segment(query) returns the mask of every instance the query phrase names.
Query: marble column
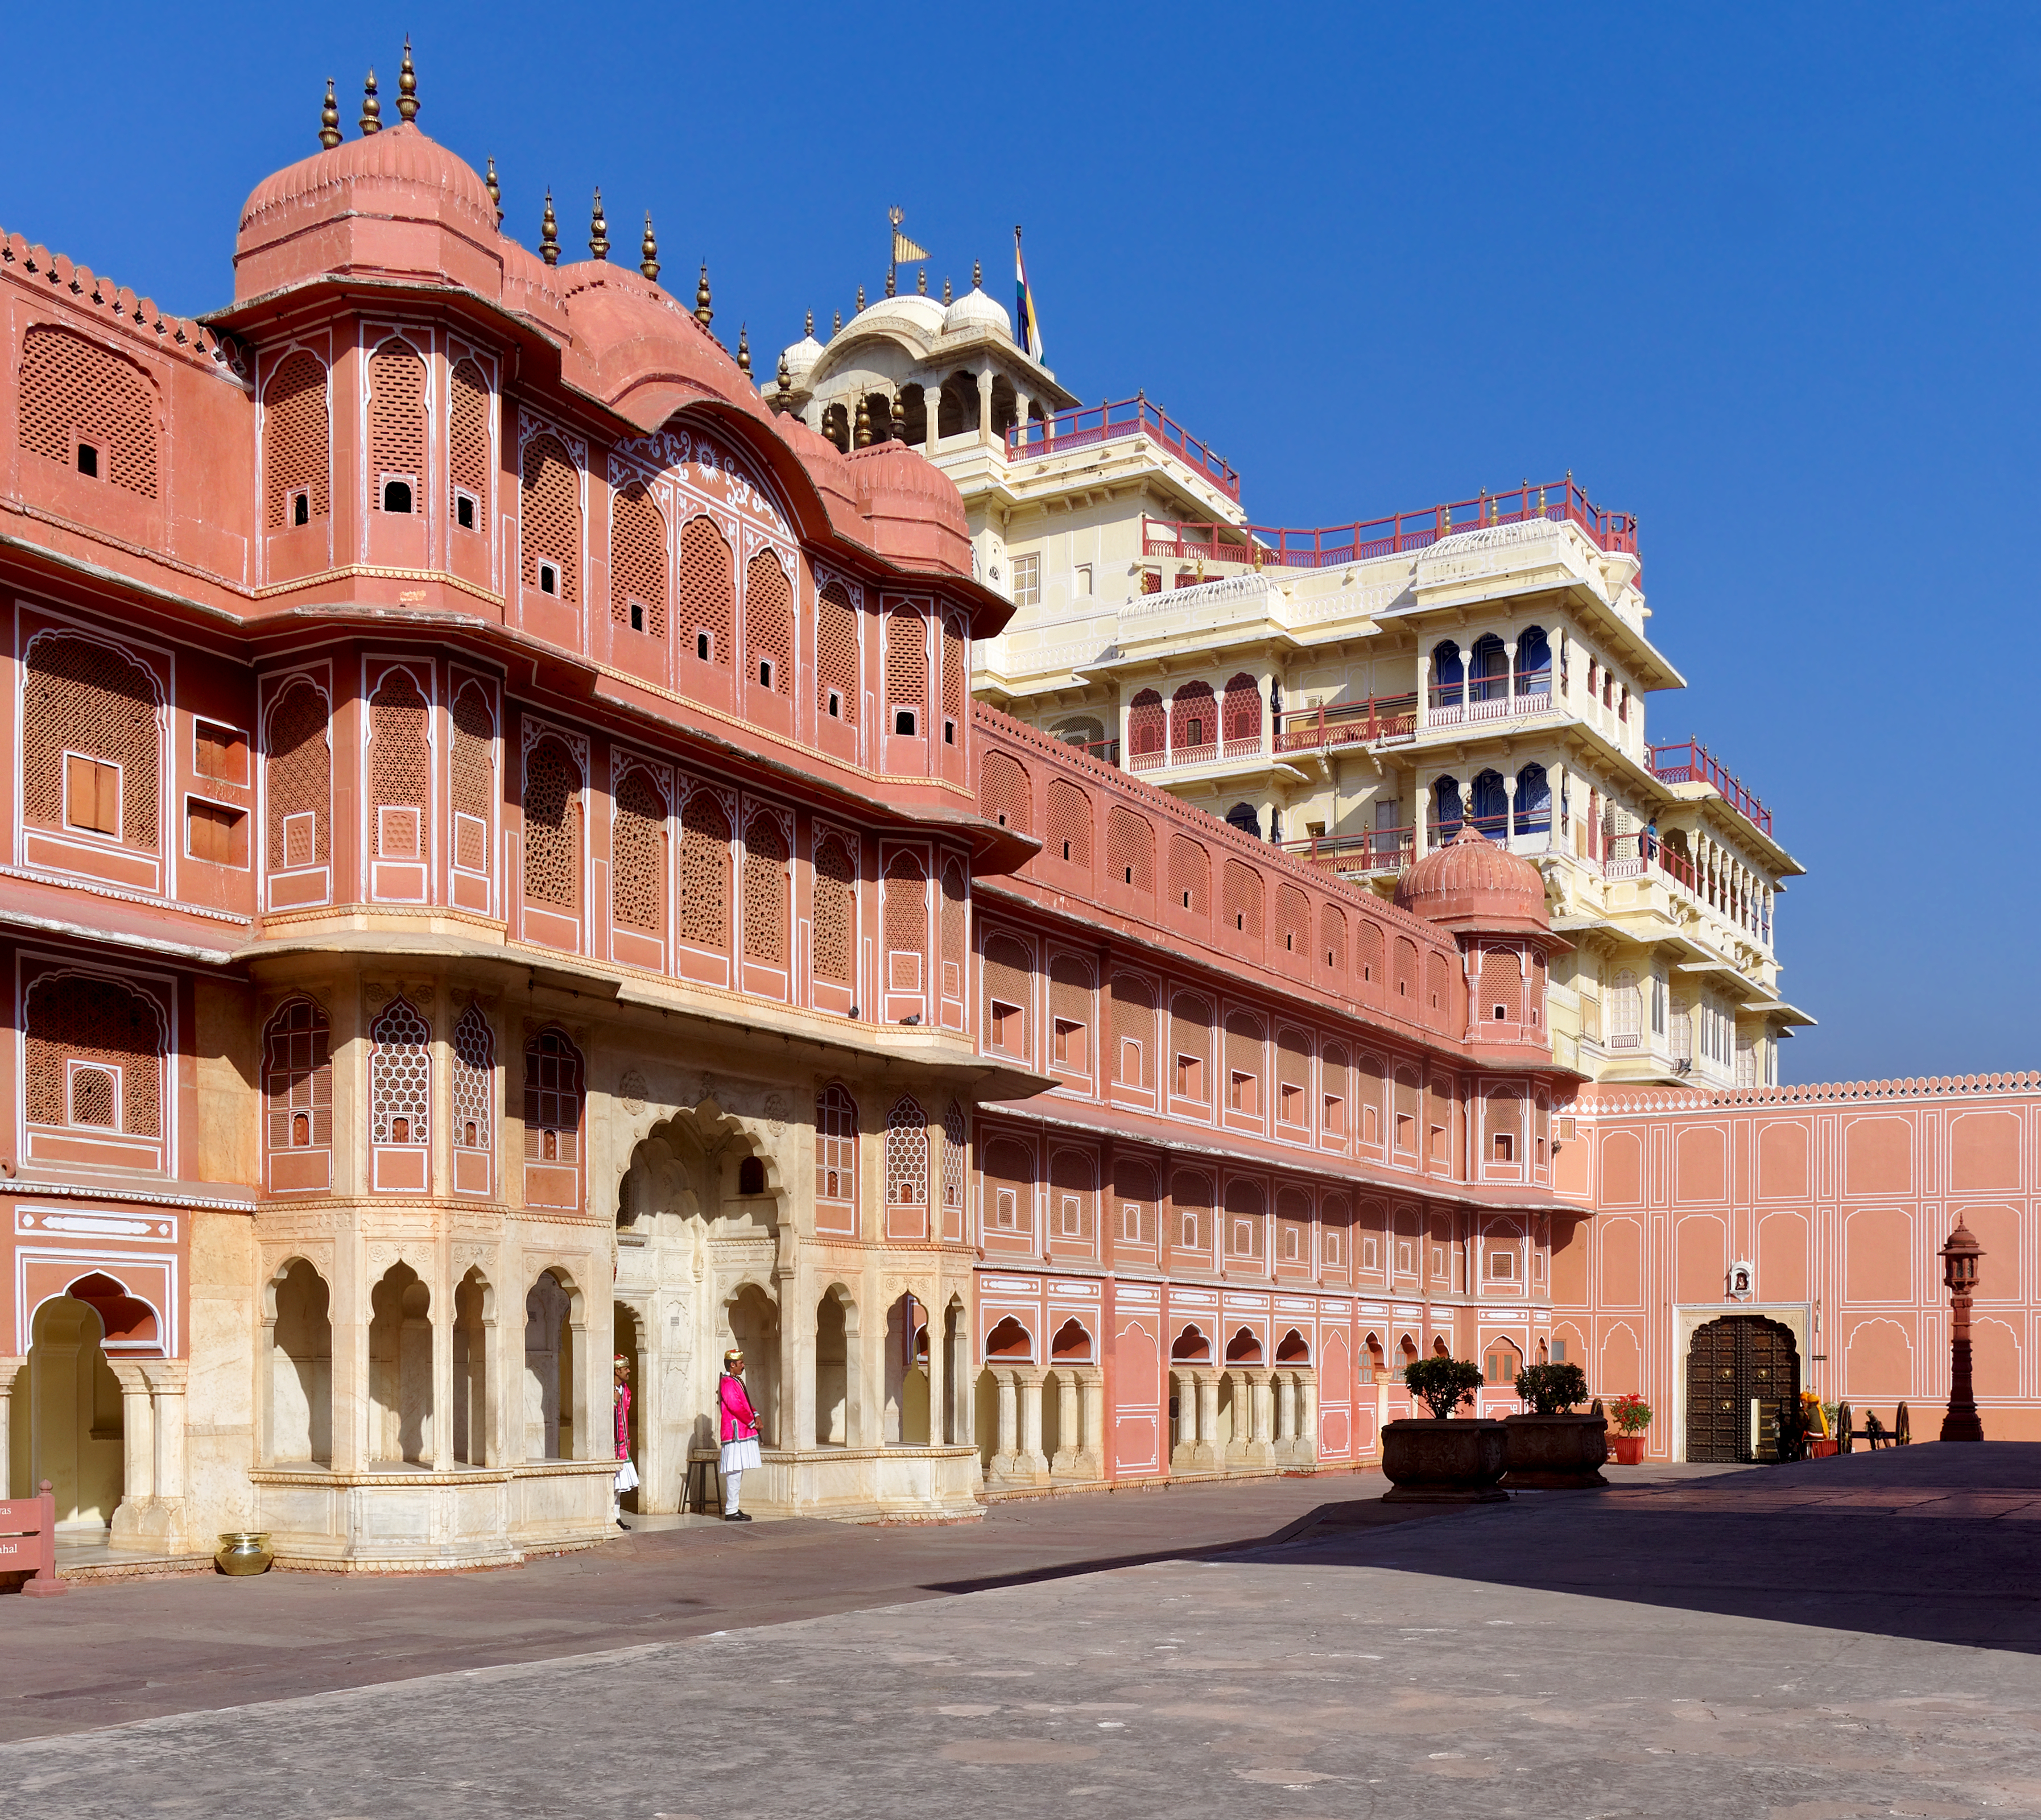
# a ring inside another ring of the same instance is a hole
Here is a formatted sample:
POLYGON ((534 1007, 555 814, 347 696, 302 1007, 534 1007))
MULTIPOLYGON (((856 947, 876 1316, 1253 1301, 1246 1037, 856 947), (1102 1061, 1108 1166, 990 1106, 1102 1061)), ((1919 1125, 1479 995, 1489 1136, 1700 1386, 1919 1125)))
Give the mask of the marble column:
POLYGON ((998 1372, 998 1443, 990 1465, 994 1478, 1009 1479, 1016 1474, 1018 1444, 1017 1373, 1009 1370, 998 1372))
POLYGON ((154 1492, 158 1544, 174 1550, 186 1545, 188 1496, 186 1448, 188 1360, 151 1361, 142 1368, 151 1387, 155 1434, 154 1492))
POLYGON ((1079 1457, 1081 1476, 1096 1480, 1105 1477, 1104 1380, 1102 1368, 1094 1366, 1085 1368, 1082 1373, 1080 1386, 1083 1411, 1083 1440, 1079 1457))
POLYGON ((1016 1372, 1020 1421, 1020 1437, 1017 1462, 1017 1476, 1037 1482, 1048 1476, 1049 1465, 1043 1454, 1041 1411, 1045 1375, 1040 1368, 1024 1367, 1016 1372))
POLYGON ((1195 1373, 1198 1409, 1198 1433, 1192 1452, 1192 1471, 1219 1472, 1223 1466, 1217 1440, 1219 1373, 1207 1368, 1195 1373))
POLYGON ((1048 1467, 1052 1476, 1062 1478, 1076 1475, 1080 1450, 1078 1387, 1075 1373, 1069 1368, 1059 1367, 1056 1372, 1059 1422, 1058 1446, 1048 1467))
POLYGON ((109 1540, 115 1547, 147 1548, 154 1543, 156 1443, 152 1401, 147 1380, 140 1364, 129 1360, 108 1361, 120 1387, 123 1410, 123 1481, 121 1498, 109 1520, 109 1540))
POLYGON ((1173 1473, 1193 1471, 1198 1424, 1198 1391, 1194 1377, 1186 1371, 1172 1373, 1177 1386, 1176 1437, 1169 1462, 1173 1473))
POLYGON ((1242 1373, 1246 1382, 1248 1407, 1251 1414, 1251 1428, 1244 1463, 1250 1467, 1267 1468, 1276 1462, 1272 1437, 1274 1391, 1272 1373, 1265 1370, 1253 1370, 1242 1373))

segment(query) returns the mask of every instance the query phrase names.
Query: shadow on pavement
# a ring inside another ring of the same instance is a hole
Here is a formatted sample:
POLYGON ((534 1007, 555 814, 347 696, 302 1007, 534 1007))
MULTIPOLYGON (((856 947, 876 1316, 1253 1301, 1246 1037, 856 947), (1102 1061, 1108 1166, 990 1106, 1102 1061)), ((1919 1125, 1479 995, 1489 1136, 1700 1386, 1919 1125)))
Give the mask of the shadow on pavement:
POLYGON ((1363 1502, 1327 1505, 1292 1527, 1290 1536, 1246 1552, 1272 1562, 1347 1562, 1486 1583, 1894 1637, 2041 1653, 2041 1444, 1929 1444, 1597 1491, 1521 1494, 1509 1504, 1452 1509, 1452 1519, 1387 1535, 1360 1516, 1363 1502))

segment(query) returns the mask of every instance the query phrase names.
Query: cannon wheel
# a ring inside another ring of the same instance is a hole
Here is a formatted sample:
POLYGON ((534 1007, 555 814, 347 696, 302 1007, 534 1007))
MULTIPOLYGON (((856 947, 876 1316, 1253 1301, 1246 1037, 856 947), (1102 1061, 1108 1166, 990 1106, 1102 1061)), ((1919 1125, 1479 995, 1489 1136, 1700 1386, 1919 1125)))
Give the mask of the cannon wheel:
POLYGON ((1902 1447, 1911 1444, 1910 1421, 1906 1405, 1902 1402, 1898 1405, 1894 1433, 1894 1444, 1902 1447))
POLYGON ((1845 1454, 1853 1451, 1854 1440, 1852 1430, 1853 1417, 1850 1407, 1846 1402, 1839 1405, 1836 1424, 1838 1453, 1845 1454))

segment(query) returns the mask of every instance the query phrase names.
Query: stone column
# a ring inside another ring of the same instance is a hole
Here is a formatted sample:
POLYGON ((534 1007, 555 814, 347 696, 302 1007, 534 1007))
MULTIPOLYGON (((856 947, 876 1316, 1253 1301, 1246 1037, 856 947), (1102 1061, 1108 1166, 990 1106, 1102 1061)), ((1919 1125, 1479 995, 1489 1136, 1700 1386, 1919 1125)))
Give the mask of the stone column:
POLYGON ((990 445, 996 441, 992 427, 992 400, 994 376, 990 366, 986 364, 979 368, 975 376, 978 388, 980 418, 979 436, 982 445, 990 445))
POLYGON ((11 1414, 12 1389, 16 1378, 27 1362, 24 1356, 0 1356, 0 1500, 11 1497, 11 1414))
POLYGON ((188 1492, 186 1456, 188 1360, 152 1361, 143 1367, 151 1388, 155 1444, 154 1483, 160 1546, 175 1550, 186 1545, 188 1492))
POLYGON ((1070 1477, 1077 1473, 1080 1446, 1078 1384, 1074 1373, 1070 1368, 1059 1367, 1056 1372, 1059 1410, 1059 1446, 1048 1467, 1053 1477, 1070 1477))
POLYGON ((1172 1372, 1177 1386, 1175 1443, 1171 1450, 1169 1463, 1172 1472, 1193 1471, 1198 1424, 1198 1395, 1195 1379, 1187 1372, 1172 1372))
POLYGON ((1314 1467, 1317 1461, 1318 1417, 1314 1367, 1304 1367, 1296 1372, 1296 1450, 1298 1463, 1314 1467))
POLYGON ((1434 673, 1434 660, 1431 652, 1427 650, 1420 651, 1417 668, 1417 694, 1415 705, 1415 730, 1421 736, 1429 726, 1429 694, 1434 673))
POLYGON ((1106 1475, 1104 1454, 1104 1380, 1102 1368, 1094 1366, 1084 1368, 1080 1379, 1083 1410, 1083 1442, 1079 1457, 1080 1475, 1092 1479, 1101 1479, 1106 1475))
POLYGON ((925 421, 923 452, 927 458, 933 459, 939 439, 939 425, 941 400, 941 388, 940 383, 933 387, 925 383, 922 386, 925 421))
POLYGON ((1296 1433, 1296 1386, 1294 1374, 1279 1371, 1275 1378, 1274 1440, 1278 1457, 1286 1461, 1293 1456, 1296 1433))
POLYGON ((1219 1373, 1208 1368, 1194 1373, 1198 1403, 1198 1433, 1192 1455, 1192 1467, 1195 1471, 1215 1472, 1222 1471, 1223 1465, 1217 1441, 1219 1373))
MULTIPOLYGON (((328 1299, 332 1334, 331 1373, 333 1405, 330 1428, 334 1471, 341 1475, 361 1473, 369 1457, 370 1404, 368 1356, 369 1289, 365 1281, 366 1245, 357 1234, 343 1234, 336 1249, 337 1265, 328 1299)), ((514 1327, 520 1342, 517 1358, 517 1383, 523 1386, 522 1318, 514 1327)), ((343 1127, 336 1117, 335 1129, 362 1131, 366 1124, 343 1127)), ((519 1314, 524 1311, 521 1291, 516 1299, 519 1314)), ((336 1150, 359 1147, 336 1145, 336 1150)))
MULTIPOLYGON (((446 1471, 455 1464, 453 1439, 453 1341, 456 1314, 452 1288, 435 1287, 429 1311, 432 1405, 431 1420, 426 1439, 427 1463, 437 1471, 446 1471)), ((440 1274, 443 1280, 450 1275, 450 1261, 443 1258, 440 1274)), ((449 1128, 442 1121, 441 1130, 449 1128)))
POLYGON ((1042 1452, 1041 1413, 1044 1373, 1040 1367, 1024 1367, 1015 1373, 1019 1388, 1020 1440, 1017 1462, 1017 1475, 1032 1482, 1048 1477, 1049 1465, 1042 1452))
POLYGON ((140 1364, 130 1360, 108 1361, 120 1387, 123 1407, 124 1470, 122 1497, 110 1520, 110 1540, 116 1547, 146 1547, 152 1540, 156 1446, 153 1407, 147 1380, 140 1364))
POLYGON ((1516 776, 1505 773, 1501 779, 1505 797, 1505 846, 1513 849, 1516 830, 1514 811, 1514 799, 1517 787, 1516 776))
POLYGON ((1515 660, 1518 647, 1517 640, 1513 636, 1505 641, 1507 681, 1506 695, 1509 712, 1514 715, 1516 692, 1516 673, 1515 660))
POLYGON ((1253 1370, 1241 1374, 1246 1382, 1248 1402, 1251 1416, 1250 1437, 1246 1452, 1245 1463, 1250 1467, 1266 1468, 1273 1465, 1276 1458, 1272 1432, 1274 1398, 1272 1375, 1266 1370, 1253 1370))
POLYGON ((998 1444, 990 1464, 994 1477, 1009 1480, 1014 1476, 1018 1450, 1017 1374, 1009 1370, 997 1372, 998 1403, 998 1444))
MULTIPOLYGON (((923 1306, 928 1334, 927 1443, 932 1446, 945 1445, 948 1437, 946 1335, 944 1330, 944 1312, 933 1303, 923 1306)), ((939 1185, 932 1180, 928 1194, 931 1219, 940 1218, 941 1195, 939 1185)), ((931 1156, 940 1157, 944 1154, 939 1146, 931 1146, 931 1156)), ((934 1295, 940 1295, 940 1281, 934 1295)))

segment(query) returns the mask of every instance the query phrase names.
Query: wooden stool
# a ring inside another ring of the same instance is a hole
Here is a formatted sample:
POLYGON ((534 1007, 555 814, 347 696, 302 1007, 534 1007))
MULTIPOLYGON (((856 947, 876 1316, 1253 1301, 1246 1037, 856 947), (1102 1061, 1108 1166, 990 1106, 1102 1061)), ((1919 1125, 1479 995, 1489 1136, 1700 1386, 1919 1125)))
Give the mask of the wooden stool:
POLYGON ((692 1507, 697 1513, 707 1513, 711 1508, 708 1501, 711 1475, 715 1479, 715 1513, 720 1514, 723 1499, 723 1486, 720 1465, 720 1451, 696 1449, 690 1452, 681 1507, 684 1514, 692 1507))

